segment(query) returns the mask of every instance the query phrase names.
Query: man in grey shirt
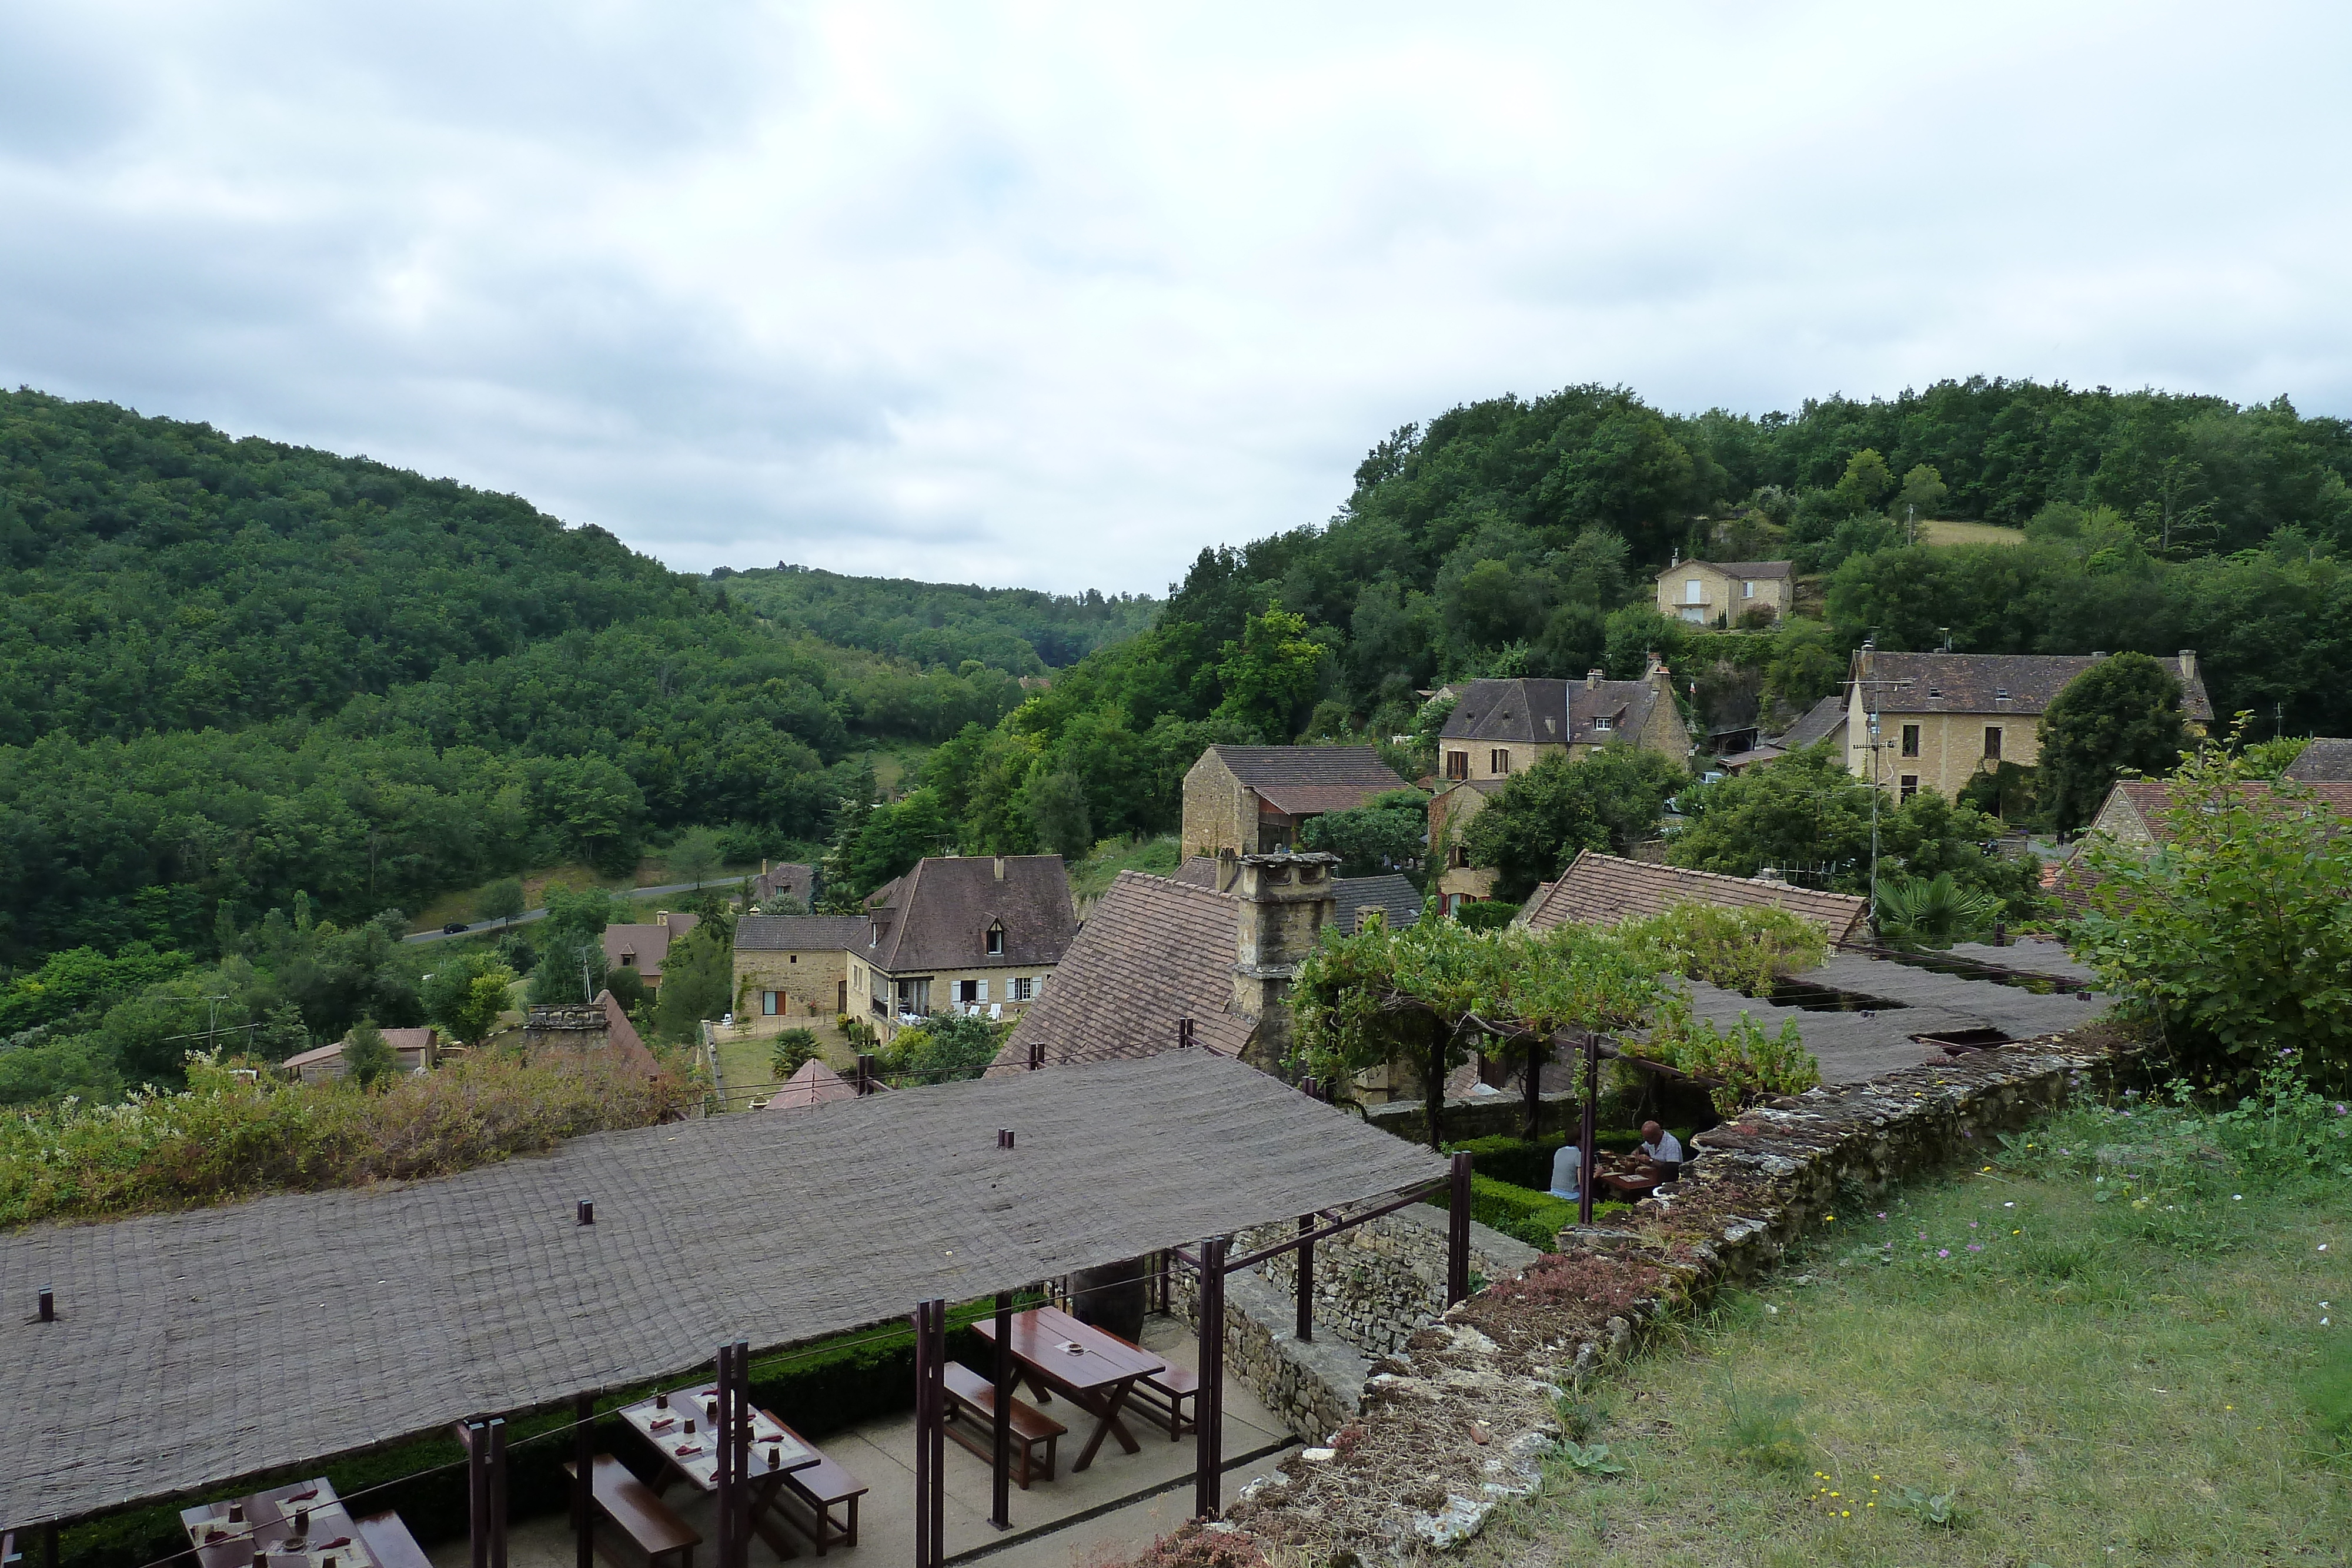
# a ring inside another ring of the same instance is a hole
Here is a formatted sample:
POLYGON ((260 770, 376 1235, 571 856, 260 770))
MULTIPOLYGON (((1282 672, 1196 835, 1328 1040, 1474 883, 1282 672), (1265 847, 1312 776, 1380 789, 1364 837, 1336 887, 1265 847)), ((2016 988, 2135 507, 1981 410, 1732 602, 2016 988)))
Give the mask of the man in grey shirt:
POLYGON ((1643 1140, 1637 1152, 1642 1158, 1654 1167, 1661 1182, 1674 1181, 1684 1160, 1684 1152, 1678 1141, 1654 1120, 1644 1123, 1642 1129, 1643 1140))
POLYGON ((1552 1166, 1550 1195, 1572 1200, 1579 1198, 1583 1166, 1583 1156, 1580 1147, 1572 1144, 1564 1146, 1557 1152, 1552 1166))

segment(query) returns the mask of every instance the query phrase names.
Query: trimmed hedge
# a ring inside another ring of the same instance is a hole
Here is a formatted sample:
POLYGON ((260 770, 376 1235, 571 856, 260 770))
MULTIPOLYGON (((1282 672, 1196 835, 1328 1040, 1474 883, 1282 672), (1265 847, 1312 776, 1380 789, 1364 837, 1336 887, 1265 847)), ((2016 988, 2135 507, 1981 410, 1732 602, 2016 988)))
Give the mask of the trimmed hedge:
MULTIPOLYGON (((1472 1218, 1475 1221, 1548 1253, 1558 1251, 1558 1232, 1577 1221, 1578 1205, 1573 1201, 1556 1197, 1544 1190, 1535 1190, 1475 1173, 1472 1176, 1472 1218)), ((1630 1206, 1622 1203, 1595 1201, 1594 1218, 1623 1210, 1630 1206)), ((1450 1192, 1443 1192, 1433 1200, 1440 1208, 1450 1208, 1450 1192)))
MULTIPOLYGON (((882 1325, 754 1359, 750 1371, 751 1397, 813 1441, 873 1418, 913 1408, 913 1333, 909 1323, 882 1325)), ((463 1449, 454 1437, 446 1433, 397 1443, 369 1452, 229 1482, 206 1490, 205 1497, 240 1496, 324 1474, 341 1498, 359 1501, 355 1513, 394 1510, 422 1544, 464 1537, 469 1521, 463 1449)), ((569 1505, 569 1480, 561 1467, 572 1454, 569 1405, 509 1416, 509 1518, 517 1520, 565 1511, 569 1505)), ((175 1503, 115 1514, 61 1532, 60 1568, 135 1568, 187 1551, 175 1503)), ((651 1479, 659 1462, 626 1425, 615 1417, 595 1423, 593 1450, 615 1453, 641 1478, 651 1479)), ((969 1325, 994 1312, 992 1299, 951 1308, 948 1325, 947 1354, 969 1364, 986 1354, 986 1343, 969 1325)), ((598 1399, 595 1409, 603 1417, 656 1391, 694 1379, 668 1378, 598 1399)))
MULTIPOLYGON (((1541 1194, 1549 1189, 1552 1160, 1561 1147, 1572 1141, 1570 1134, 1553 1134, 1532 1140, 1511 1136, 1495 1135, 1447 1144, 1447 1152, 1467 1152, 1473 1155, 1474 1176, 1484 1175, 1541 1194)), ((1602 1130, 1595 1137, 1598 1151, 1608 1154, 1632 1153, 1642 1142, 1639 1130, 1602 1130)), ((1687 1128, 1669 1129, 1686 1147, 1692 1134, 1687 1128)))

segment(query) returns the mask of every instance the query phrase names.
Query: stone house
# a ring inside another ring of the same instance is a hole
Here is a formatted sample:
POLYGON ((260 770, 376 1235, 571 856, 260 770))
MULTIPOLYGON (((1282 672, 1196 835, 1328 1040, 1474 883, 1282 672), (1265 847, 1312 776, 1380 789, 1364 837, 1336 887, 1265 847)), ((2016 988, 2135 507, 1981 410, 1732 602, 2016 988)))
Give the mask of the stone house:
MULTIPOLYGON (((380 1031, 396 1057, 399 1071, 414 1074, 428 1071, 438 1060, 440 1044, 437 1030, 431 1027, 383 1029, 380 1031)), ((288 1057, 280 1066, 289 1077, 308 1084, 339 1081, 348 1075, 343 1053, 350 1041, 348 1035, 343 1040, 288 1057)))
POLYGON ((1133 872, 1122 872, 1066 954, 1052 988, 1022 1017, 990 1071, 992 1074, 1111 1057, 1145 1057, 1185 1044, 1272 1071, 1286 1053, 1291 1037, 1286 995, 1298 964, 1339 916, 1334 854, 1279 852, 1237 857, 1227 890, 1133 872))
POLYGON ((656 923, 607 925, 602 937, 606 971, 624 969, 636 973, 649 993, 658 990, 664 962, 671 943, 693 929, 700 918, 693 914, 659 912, 656 923))
MULTIPOLYGON (((2085 832, 2130 849, 2150 852, 2171 839, 2169 829, 2160 814, 2173 805, 2173 787, 2169 779, 2118 779, 2085 832)), ((2267 783, 2250 781, 2244 786, 2254 802, 2277 801, 2281 810, 2294 810, 2307 800, 2340 818, 2352 820, 2352 779, 2307 781, 2294 779, 2289 775, 2284 798, 2267 783)), ((2079 852, 2060 869, 2050 889, 2073 916, 2084 913, 2098 878, 2079 852)))
POLYGON ((1681 561, 1678 557, 1657 575, 1654 595, 1658 614, 1697 625, 1736 625, 1750 611, 1764 610, 1776 621, 1790 613, 1794 603, 1791 563, 1788 560, 1728 562, 1681 561))
POLYGON ((1535 678, 1473 681, 1457 690, 1457 703, 1440 733, 1438 793, 1430 803, 1430 855, 1435 862, 1436 890, 1448 912, 1465 901, 1492 896, 1493 873, 1468 866, 1463 838, 1471 820, 1512 776, 1555 754, 1577 760, 1609 744, 1652 748, 1681 768, 1689 766, 1695 740, 1673 693, 1670 671, 1653 654, 1647 676, 1638 681, 1611 681, 1594 669, 1581 682, 1535 678))
POLYGON ((830 1019, 850 1010, 848 952, 865 943, 870 925, 863 916, 813 915, 805 916, 745 915, 738 918, 733 950, 734 1012, 739 1020, 830 1019))
POLYGON ((1181 844, 1186 856, 1249 855, 1297 849, 1304 822, 1327 811, 1359 809, 1382 794, 1412 787, 1383 762, 1373 747, 1260 746, 1214 745, 1207 748, 1184 777, 1181 844))
POLYGON ((2305 783, 2352 782, 2352 738, 2317 737, 2309 741, 2294 761, 2284 772, 2284 778, 2305 783))
POLYGON ((794 900, 803 906, 813 907, 815 892, 815 867, 804 862, 776 862, 772 865, 763 860, 761 872, 751 880, 751 903, 763 908, 772 902, 787 899, 794 900))
MULTIPOLYGON (((1845 727, 1848 771, 1905 800, 1925 788, 1953 799, 1974 776, 1996 772, 2002 762, 2031 768, 2039 760, 2038 720, 2065 686, 2107 655, 2025 655, 1879 653, 1867 642, 1853 654, 1845 727), (1870 710, 1876 704, 1878 738, 1874 749, 1870 710)), ((2181 650, 2173 671, 2183 686, 2183 714, 2193 732, 2201 734, 2214 716, 2193 650, 2181 650)))

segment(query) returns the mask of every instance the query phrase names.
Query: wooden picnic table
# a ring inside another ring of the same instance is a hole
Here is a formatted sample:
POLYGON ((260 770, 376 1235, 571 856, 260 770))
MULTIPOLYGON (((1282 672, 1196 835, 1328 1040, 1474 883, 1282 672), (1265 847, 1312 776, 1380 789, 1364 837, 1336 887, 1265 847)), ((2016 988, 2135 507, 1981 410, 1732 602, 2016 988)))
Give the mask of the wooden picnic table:
MULTIPOLYGON (((666 1468, 654 1488, 657 1495, 675 1477, 705 1492, 716 1492, 718 1481, 717 1385, 713 1383, 657 1395, 624 1407, 618 1414, 662 1456, 666 1468)), ((743 1482, 750 1489, 751 1525, 781 1558, 797 1555, 780 1527, 792 1522, 776 1507, 782 1486, 791 1474, 820 1466, 824 1459, 768 1411, 755 1409, 751 1414, 752 1439, 743 1482)))
POLYGON ((365 1533, 324 1477, 233 1500, 181 1510, 180 1516, 202 1568, 253 1568, 258 1559, 268 1568, 389 1568, 366 1538, 371 1533, 395 1549, 404 1541, 409 1553, 417 1554, 414 1540, 394 1514, 372 1518, 365 1533))
MULTIPOLYGON (((1166 1367, 1163 1359, 1084 1323, 1068 1313, 1049 1305, 1013 1315, 1010 1351, 1033 1391, 1043 1401, 1058 1392, 1097 1418, 1096 1427, 1070 1469, 1075 1472, 1087 1469, 1107 1435, 1117 1437, 1125 1452, 1137 1453, 1140 1447, 1120 1419, 1123 1407, 1136 1382, 1166 1367)), ((996 1323, 984 1316, 973 1323, 974 1331, 993 1345, 996 1323)))

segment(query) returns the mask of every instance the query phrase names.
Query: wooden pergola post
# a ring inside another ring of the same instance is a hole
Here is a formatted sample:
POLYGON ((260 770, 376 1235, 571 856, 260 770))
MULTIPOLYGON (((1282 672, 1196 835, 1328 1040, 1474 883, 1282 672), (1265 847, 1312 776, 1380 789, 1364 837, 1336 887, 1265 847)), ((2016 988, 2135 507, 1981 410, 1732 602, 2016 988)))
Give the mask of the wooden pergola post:
POLYGON ((717 1568, 736 1568, 734 1529, 737 1487, 733 1412, 734 1384, 733 1368, 734 1345, 722 1342, 716 1354, 716 1407, 710 1435, 717 1464, 715 1481, 716 1507, 715 1512, 717 1568))
POLYGON ((509 1497, 507 1453, 507 1425, 502 1417, 492 1417, 488 1426, 488 1451, 489 1568, 508 1568, 508 1531, 509 1497))
POLYGON ((992 1523, 1000 1530, 1009 1529, 1011 1434, 1011 1409, 1013 1400, 1015 1371, 1012 1350, 1012 1295, 999 1291, 994 1298, 995 1330, 994 1406, 992 1416, 992 1523))
POLYGON ((573 1458, 574 1482, 572 1490, 572 1522, 575 1534, 575 1568, 593 1568, 593 1490, 594 1398, 590 1394, 576 1395, 573 1406, 574 1424, 573 1458))
POLYGON ((1230 1237, 1215 1237, 1202 1243, 1198 1298, 1199 1345, 1199 1389, 1196 1423, 1196 1518, 1215 1520, 1222 1512, 1222 1416, 1224 1350, 1224 1284, 1230 1237))
POLYGON ((489 1522, 488 1448, 487 1424, 478 1418, 466 1422, 462 1429, 467 1458, 468 1533, 471 1568, 490 1568, 489 1522))
POLYGON ((1468 1152, 1458 1152, 1452 1155, 1446 1296, 1448 1308, 1469 1296, 1469 1248, 1472 1197, 1471 1170, 1473 1158, 1468 1152))
POLYGON ((1594 1177, 1597 1167, 1595 1143, 1597 1135, 1597 1092, 1599 1061, 1599 1037, 1589 1030, 1584 1035, 1584 1084, 1580 1138, 1581 1166, 1578 1186, 1579 1226, 1591 1226, 1592 1218, 1594 1177))
POLYGON ((944 1486, 944 1325, 947 1305, 943 1299, 919 1302, 914 1315, 916 1333, 917 1421, 916 1425, 917 1514, 916 1568, 939 1568, 943 1562, 944 1486))
POLYGON ((1297 1222, 1301 1239, 1297 1248, 1297 1276, 1296 1337, 1299 1342, 1311 1342, 1313 1333, 1314 1242, 1312 1236, 1315 1215, 1300 1215, 1297 1222))

